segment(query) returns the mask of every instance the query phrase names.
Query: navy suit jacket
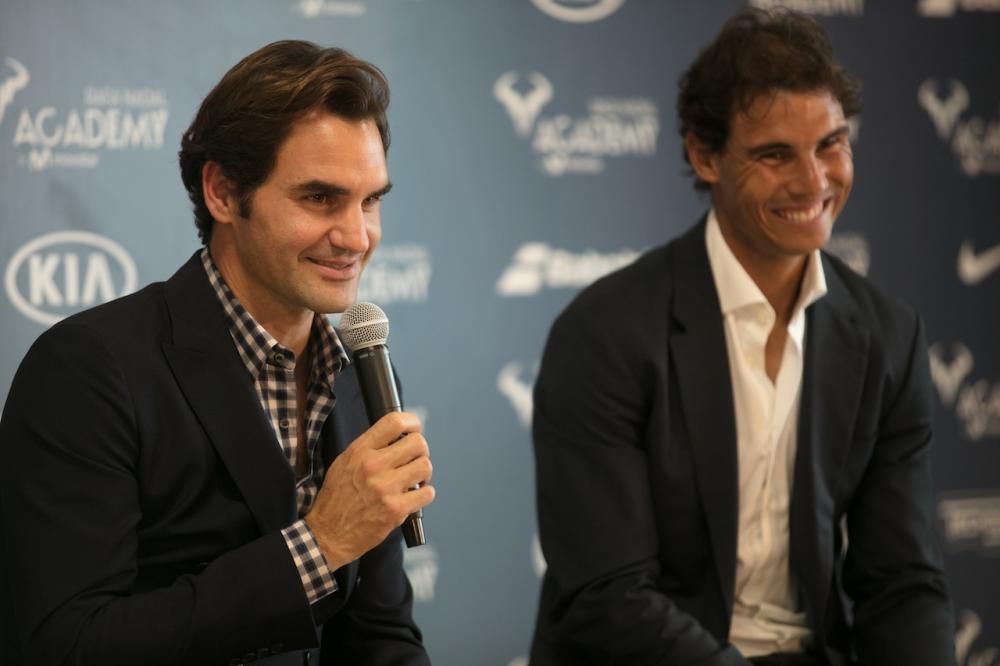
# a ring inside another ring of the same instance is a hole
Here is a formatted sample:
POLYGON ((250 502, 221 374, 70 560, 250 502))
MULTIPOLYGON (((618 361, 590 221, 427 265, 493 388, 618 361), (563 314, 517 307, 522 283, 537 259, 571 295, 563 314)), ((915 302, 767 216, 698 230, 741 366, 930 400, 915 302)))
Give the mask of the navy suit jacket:
MULTIPOLYGON (((234 345, 220 305, 196 254, 168 281, 62 321, 42 335, 31 348, 14 379, 0 424, 3 573, 5 585, 5 663, 57 664, 226 664, 265 658, 270 663, 302 664, 302 650, 314 651, 323 642, 322 663, 369 664, 426 664, 420 633, 411 618, 412 593, 402 568, 399 531, 357 561, 335 572, 340 590, 311 607, 280 530, 297 519, 293 475, 234 345)), ((335 379, 336 405, 322 432, 322 454, 327 464, 368 426, 352 365, 335 379)))
MULTIPOLYGON (((552 327, 535 390, 534 432, 540 537, 547 563, 531 659, 532 666, 555 664, 743 665, 748 662, 727 642, 735 584, 738 506, 736 427, 722 315, 707 256, 703 221, 682 237, 592 285, 573 301, 552 327)), ((804 370, 790 512, 790 561, 822 664, 941 666, 954 663, 951 609, 934 532, 929 454, 932 398, 924 336, 918 316, 885 297, 837 259, 822 254, 829 293, 808 309, 804 370)))

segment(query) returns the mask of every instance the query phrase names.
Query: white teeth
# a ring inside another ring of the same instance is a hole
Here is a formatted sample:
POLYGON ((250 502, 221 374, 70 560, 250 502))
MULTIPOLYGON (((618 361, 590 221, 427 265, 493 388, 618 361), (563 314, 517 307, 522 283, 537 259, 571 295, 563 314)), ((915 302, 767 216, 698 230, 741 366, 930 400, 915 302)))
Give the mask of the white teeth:
POLYGON ((779 216, 794 222, 807 222, 816 218, 823 211, 824 203, 819 203, 809 209, 804 211, 800 210, 782 210, 776 211, 779 216))

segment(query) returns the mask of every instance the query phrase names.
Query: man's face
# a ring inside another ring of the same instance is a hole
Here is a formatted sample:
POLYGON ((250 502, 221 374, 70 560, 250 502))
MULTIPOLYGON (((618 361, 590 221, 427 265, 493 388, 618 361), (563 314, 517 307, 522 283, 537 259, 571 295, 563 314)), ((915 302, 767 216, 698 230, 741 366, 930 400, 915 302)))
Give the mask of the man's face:
POLYGON ((251 211, 247 218, 233 217, 230 227, 231 250, 220 268, 241 301, 259 321, 302 317, 306 312, 339 313, 355 301, 360 275, 381 237, 380 200, 390 187, 382 140, 373 120, 349 121, 325 112, 314 112, 297 121, 278 150, 274 167, 264 183, 253 193, 251 211))
POLYGON ((823 246, 829 238, 834 221, 846 203, 853 180, 853 166, 847 126, 840 103, 826 90, 806 92, 781 91, 756 98, 745 113, 736 112, 732 118, 728 142, 719 154, 702 154, 702 164, 696 166, 697 173, 711 185, 714 206, 726 240, 742 263, 763 267, 802 257, 823 246))

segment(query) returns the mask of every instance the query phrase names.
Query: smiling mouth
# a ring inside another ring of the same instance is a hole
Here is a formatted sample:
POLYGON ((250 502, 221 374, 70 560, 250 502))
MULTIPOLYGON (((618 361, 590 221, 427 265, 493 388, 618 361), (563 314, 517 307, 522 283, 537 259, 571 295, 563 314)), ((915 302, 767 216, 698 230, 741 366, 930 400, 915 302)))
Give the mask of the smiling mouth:
POLYGON ((812 205, 808 208, 781 208, 773 210, 774 214, 783 219, 797 223, 804 223, 812 221, 818 218, 826 209, 832 199, 826 199, 812 205))
POLYGON ((309 262, 321 269, 321 272, 331 277, 342 279, 346 279, 354 277, 358 271, 359 263, 358 259, 322 259, 311 257, 306 257, 309 262))

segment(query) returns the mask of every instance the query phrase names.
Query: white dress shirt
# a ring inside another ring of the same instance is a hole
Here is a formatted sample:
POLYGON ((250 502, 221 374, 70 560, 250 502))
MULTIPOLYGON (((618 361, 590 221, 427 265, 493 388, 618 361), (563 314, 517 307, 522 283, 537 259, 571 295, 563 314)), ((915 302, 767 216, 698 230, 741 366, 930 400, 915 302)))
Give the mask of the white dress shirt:
POLYGON ((707 215, 706 242, 709 260, 719 298, 724 325, 735 412, 738 454, 739 512, 734 606, 729 641, 745 656, 804 651, 812 635, 798 600, 798 588, 789 568, 789 510, 796 445, 803 360, 805 309, 828 291, 818 249, 809 258, 798 299, 788 326, 788 334, 776 380, 772 383, 765 370, 765 346, 777 314, 725 242, 714 209, 707 215))

